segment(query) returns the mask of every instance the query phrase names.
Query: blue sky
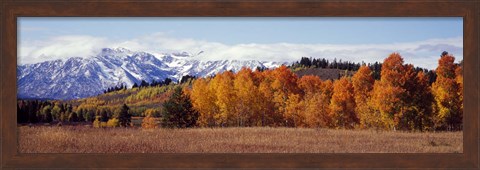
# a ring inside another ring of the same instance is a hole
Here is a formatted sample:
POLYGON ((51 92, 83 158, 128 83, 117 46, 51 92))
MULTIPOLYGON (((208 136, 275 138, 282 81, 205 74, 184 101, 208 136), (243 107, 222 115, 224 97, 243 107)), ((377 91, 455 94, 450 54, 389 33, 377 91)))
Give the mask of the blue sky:
POLYGON ((67 55, 78 55, 82 57, 87 57, 94 54, 95 48, 112 47, 123 47, 129 49, 145 51, 158 54, 168 52, 183 51, 194 53, 201 51, 207 52, 201 58, 209 60, 228 58, 248 59, 262 57, 267 60, 286 60, 291 61, 301 57, 296 55, 304 55, 317 57, 336 58, 347 57, 347 59, 367 61, 381 60, 387 52, 403 52, 407 61, 416 62, 406 58, 415 58, 425 60, 420 64, 426 67, 435 67, 426 58, 434 59, 433 56, 437 56, 442 52, 440 48, 451 52, 458 58, 463 58, 463 21, 461 17, 454 17, 402 18, 398 17, 382 18, 300 17, 262 18, 231 17, 187 18, 174 17, 166 18, 99 18, 59 17, 55 18, 29 17, 18 18, 20 63, 27 63, 31 61, 39 62, 44 60, 67 57, 67 55), (362 51, 361 56, 346 56, 354 54, 345 52, 355 50, 362 51), (280 51, 275 48, 286 48, 287 51, 280 51), (266 49, 259 51, 254 49, 266 49))

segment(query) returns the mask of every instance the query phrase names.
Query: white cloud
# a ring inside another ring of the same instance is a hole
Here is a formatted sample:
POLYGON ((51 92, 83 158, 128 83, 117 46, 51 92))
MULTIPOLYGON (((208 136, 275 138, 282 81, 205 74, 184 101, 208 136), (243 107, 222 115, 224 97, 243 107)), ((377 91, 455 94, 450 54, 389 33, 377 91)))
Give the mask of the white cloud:
POLYGON ((87 36, 64 36, 52 38, 46 41, 26 42, 20 44, 20 59, 19 63, 23 64, 63 58, 75 56, 86 57, 94 55, 102 48, 109 47, 109 48, 122 47, 136 51, 144 51, 156 54, 162 53, 181 52, 185 51, 194 54, 204 51, 197 59, 206 60, 234 59, 241 60, 284 61, 298 61, 301 56, 332 59, 334 58, 357 62, 373 62, 377 61, 382 62, 384 58, 393 52, 399 52, 403 56, 406 63, 411 63, 418 66, 432 69, 436 67, 438 58, 442 51, 447 51, 456 56, 458 62, 463 58, 463 41, 462 37, 458 37, 443 39, 433 39, 421 41, 404 43, 376 44, 299 44, 285 43, 263 44, 244 44, 228 45, 217 42, 210 42, 202 40, 175 38, 163 33, 157 33, 150 35, 144 36, 122 41, 113 41, 106 38, 87 36))
POLYGON ((40 62, 48 60, 52 60, 73 57, 89 57, 99 52, 100 48, 108 45, 106 38, 101 38, 89 36, 71 36, 64 36, 54 37, 44 41, 24 42, 20 42, 19 51, 18 50, 20 64, 27 64, 40 62))

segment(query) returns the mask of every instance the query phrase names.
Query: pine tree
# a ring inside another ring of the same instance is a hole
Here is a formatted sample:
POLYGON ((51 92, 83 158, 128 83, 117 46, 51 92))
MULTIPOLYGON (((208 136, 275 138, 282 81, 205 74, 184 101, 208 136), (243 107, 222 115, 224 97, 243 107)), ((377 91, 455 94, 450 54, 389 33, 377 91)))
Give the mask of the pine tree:
POLYGON ((190 97, 185 94, 184 93, 181 87, 176 87, 172 96, 168 100, 163 103, 162 124, 164 127, 175 128, 183 128, 194 127, 198 118, 198 112, 194 110, 191 102, 190 97))
POLYGON ((104 109, 102 109, 100 113, 100 122, 106 122, 110 119, 109 118, 107 111, 104 109))
POLYGON ((133 88, 137 88, 138 86, 138 84, 137 83, 133 83, 135 84, 131 87, 133 88))
POLYGON ((130 126, 131 120, 131 116, 128 111, 129 111, 130 108, 125 104, 124 103, 121 107, 115 110, 115 114, 114 117, 118 119, 120 127, 126 127, 130 126))
POLYGON ((42 109, 43 115, 45 115, 45 117, 44 122, 48 123, 52 122, 52 119, 53 121, 51 110, 52 112, 51 106, 48 105, 46 106, 42 109))
POLYGON ((78 122, 78 116, 76 112, 71 112, 69 118, 68 117, 69 122, 78 122))
POLYGON ((147 87, 150 85, 144 80, 142 80, 140 84, 140 87, 147 87))
POLYGON ((78 121, 80 122, 84 122, 85 120, 85 116, 84 116, 86 112, 85 111, 84 109, 79 109, 78 114, 77 112, 78 116, 78 121))
POLYGON ((37 111, 37 109, 38 101, 30 101, 32 102, 28 102, 29 107, 28 110, 28 117, 29 123, 36 123, 38 122, 38 118, 36 113, 37 111))

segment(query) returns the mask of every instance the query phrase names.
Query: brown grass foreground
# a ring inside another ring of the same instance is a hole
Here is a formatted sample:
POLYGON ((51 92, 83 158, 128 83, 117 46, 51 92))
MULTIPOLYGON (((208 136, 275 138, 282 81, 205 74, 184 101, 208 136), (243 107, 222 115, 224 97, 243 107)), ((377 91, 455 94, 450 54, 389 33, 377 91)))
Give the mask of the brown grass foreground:
POLYGON ((89 127, 77 126, 51 127, 39 126, 33 127, 21 126, 19 130, 19 152, 24 153, 388 153, 463 153, 463 137, 462 132, 419 133, 397 132, 379 132, 371 130, 342 130, 320 129, 284 128, 225 128, 167 129, 144 130, 136 128, 115 128, 97 129, 89 127))

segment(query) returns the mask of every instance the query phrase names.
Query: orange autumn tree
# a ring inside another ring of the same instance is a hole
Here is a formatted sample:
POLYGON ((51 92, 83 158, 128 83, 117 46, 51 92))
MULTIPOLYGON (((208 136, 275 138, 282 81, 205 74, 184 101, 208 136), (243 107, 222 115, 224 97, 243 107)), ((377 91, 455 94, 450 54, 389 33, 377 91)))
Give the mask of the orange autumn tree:
POLYGON ((379 80, 375 80, 372 91, 371 92, 371 96, 367 102, 370 113, 368 117, 366 119, 368 123, 367 122, 367 127, 371 128, 380 129, 389 129, 389 123, 393 122, 389 116, 385 114, 384 114, 380 111, 380 107, 383 105, 378 101, 383 98, 384 98, 384 93, 383 89, 382 84, 379 80))
POLYGON ((330 122, 329 111, 329 101, 331 96, 324 94, 330 89, 326 89, 324 84, 318 76, 307 76, 309 75, 299 78, 298 85, 301 90, 303 94, 303 102, 304 106, 303 110, 304 126, 313 127, 328 127, 330 122))
POLYGON ((305 110, 305 104, 301 97, 301 95, 299 94, 290 93, 286 102, 285 107, 284 117, 286 126, 291 127, 304 127, 306 126, 305 119, 305 113, 304 108, 305 110))
MULTIPOLYGON (((456 73, 456 81, 459 86, 458 93, 460 97, 460 110, 462 113, 463 116, 463 87, 464 89, 463 80, 463 67, 462 65, 464 64, 460 64, 455 71, 456 73)), ((460 62, 463 63, 463 62, 464 61, 460 62)))
POLYGON ((403 105, 399 114, 397 128, 404 130, 427 130, 431 128, 433 124, 431 119, 432 113, 433 96, 431 94, 428 79, 422 70, 417 72, 412 64, 407 64, 403 66, 405 70, 403 78, 404 84, 401 86, 406 90, 402 100, 403 105))
MULTIPOLYGON (((271 87, 273 91, 273 101, 275 104, 275 112, 281 115, 285 118, 288 115, 285 115, 286 111, 286 106, 288 98, 290 94, 298 94, 299 91, 297 85, 297 76, 288 68, 284 65, 283 65, 278 68, 274 69, 271 73, 272 78, 273 80, 271 84, 271 87)), ((292 124, 292 122, 290 122, 290 123, 285 120, 284 124, 288 126, 292 124)))
POLYGON ((356 123, 358 123, 358 119, 355 113, 355 108, 354 89, 352 84, 347 77, 343 77, 333 83, 333 94, 331 99, 330 108, 330 112, 332 119, 332 126, 339 128, 354 128, 356 123))
POLYGON ((301 90, 303 94, 305 96, 317 94, 317 93, 321 92, 321 87, 322 83, 321 79, 317 76, 307 75, 303 76, 298 80, 298 86, 301 90))
POLYGON ((371 92, 373 88, 374 80, 372 76, 372 72, 368 66, 364 65, 359 68, 359 70, 352 76, 352 82, 354 89, 354 95, 356 106, 355 110, 357 114, 359 119, 360 127, 367 128, 373 126, 372 122, 375 118, 373 117, 372 110, 369 105, 368 101, 369 101, 371 96, 371 92))
POLYGON ((255 80, 258 85, 258 101, 257 105, 260 115, 257 116, 261 119, 260 124, 262 126, 279 126, 283 125, 283 115, 276 112, 275 107, 275 103, 272 99, 274 98, 274 89, 272 88, 272 84, 274 80, 273 73, 272 75, 273 70, 266 70, 262 72, 256 70, 254 73, 255 80))
POLYGON ((439 59, 438 66, 436 70, 437 79, 432 85, 432 90, 435 100, 436 104, 435 111, 435 128, 442 130, 454 130, 461 129, 463 115, 461 108, 461 97, 459 92, 460 90, 460 85, 457 83, 455 71, 457 69, 457 65, 454 62, 455 58, 449 54, 445 54, 439 59))
POLYGON ((433 109, 432 107, 434 103, 434 97, 432 93, 431 87, 429 85, 429 77, 423 72, 421 71, 417 73, 416 77, 415 90, 411 93, 412 99, 412 103, 417 114, 415 115, 414 124, 414 129, 423 131, 428 130, 432 130, 433 126, 433 109))
POLYGON ((331 127, 332 125, 332 118, 330 112, 330 105, 333 94, 333 91, 334 89, 332 80, 327 80, 323 82, 321 86, 321 97, 320 101, 321 103, 319 104, 321 109, 321 114, 326 115, 328 115, 324 117, 323 123, 324 122, 326 126, 331 127))
POLYGON ((374 110, 374 114, 380 113, 381 117, 381 124, 383 128, 397 130, 400 122, 402 110, 404 105, 403 97, 407 91, 403 87, 405 80, 404 76, 405 74, 405 68, 403 64, 403 58, 397 53, 393 53, 385 59, 382 65, 380 81, 376 81, 373 90, 372 103, 374 110))

